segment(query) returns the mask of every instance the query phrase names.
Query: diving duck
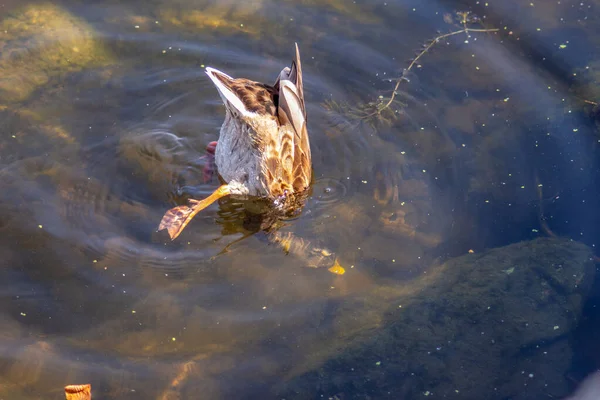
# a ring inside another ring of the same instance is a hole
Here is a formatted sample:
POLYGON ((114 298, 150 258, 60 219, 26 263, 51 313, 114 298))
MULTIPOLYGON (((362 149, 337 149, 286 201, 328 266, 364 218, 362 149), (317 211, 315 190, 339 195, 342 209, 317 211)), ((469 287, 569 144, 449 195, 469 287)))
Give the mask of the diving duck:
POLYGON ((214 152, 214 162, 223 184, 209 196, 201 200, 190 199, 189 204, 175 207, 167 211, 160 222, 159 230, 167 229, 172 240, 178 236, 196 214, 224 196, 246 197, 251 196, 267 199, 275 211, 283 215, 300 207, 311 182, 312 172, 310 144, 306 124, 306 116, 299 49, 296 43, 295 57, 290 67, 282 70, 273 86, 241 78, 233 78, 217 69, 206 67, 206 73, 215 85, 226 108, 225 120, 221 128, 218 142, 210 144, 206 151, 214 152))

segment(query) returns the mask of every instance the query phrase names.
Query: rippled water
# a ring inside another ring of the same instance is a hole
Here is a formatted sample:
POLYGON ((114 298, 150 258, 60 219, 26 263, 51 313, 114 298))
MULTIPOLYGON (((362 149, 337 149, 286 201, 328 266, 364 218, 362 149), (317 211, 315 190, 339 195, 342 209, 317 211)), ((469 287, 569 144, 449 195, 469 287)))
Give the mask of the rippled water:
MULTIPOLYGON (((60 398, 64 384, 91 382, 97 398, 166 399, 177 398, 268 398, 286 392, 286 382, 314 369, 381 325, 390 290, 416 291, 413 281, 449 258, 551 234, 571 238, 598 250, 600 231, 600 170, 598 120, 598 4, 575 1, 533 3, 515 0, 484 3, 452 1, 250 1, 173 0, 5 2, 1 6, 0 103, 0 167, 1 293, 0 397, 13 399, 60 398), (252 205, 226 199, 200 213, 175 242, 156 229, 164 211, 189 197, 204 198, 220 183, 203 177, 205 145, 217 139, 225 110, 215 89, 202 70, 209 65, 233 75, 270 83, 291 60, 295 41, 301 47, 314 172, 314 190, 300 218, 286 222, 280 231, 334 251, 345 275, 308 267, 303 255, 287 255, 252 223, 252 205), (472 28, 500 28, 497 33, 462 33, 440 41, 408 72, 409 60, 438 34, 463 29, 455 11, 472 11, 483 20, 472 28), (405 77, 385 118, 358 119, 363 104, 387 99, 401 75, 405 77), (364 298, 365 308, 344 309, 346 300, 364 298)), ((595 327, 597 293, 593 292, 585 307, 587 326, 576 336, 588 341, 595 327)), ((600 358, 589 357, 574 367, 582 374, 600 363, 600 358)), ((336 395, 313 390, 315 397, 336 395)), ((350 387, 343 398, 355 398, 350 387)))

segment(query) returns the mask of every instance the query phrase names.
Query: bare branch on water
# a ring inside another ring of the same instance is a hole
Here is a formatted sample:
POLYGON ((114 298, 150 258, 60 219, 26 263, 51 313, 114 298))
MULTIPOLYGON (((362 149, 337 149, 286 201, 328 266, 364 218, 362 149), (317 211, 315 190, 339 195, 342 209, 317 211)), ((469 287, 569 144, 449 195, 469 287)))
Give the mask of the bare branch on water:
POLYGON ((467 27, 469 23, 480 21, 477 17, 468 12, 456 12, 459 18, 459 22, 463 27, 462 29, 448 33, 439 35, 424 45, 422 49, 409 64, 400 77, 396 79, 394 87, 390 96, 386 97, 380 95, 378 100, 356 106, 352 106, 345 104, 332 101, 326 101, 325 106, 328 110, 333 111, 340 112, 355 120, 371 121, 372 124, 374 118, 380 122, 390 122, 396 118, 396 112, 390 109, 391 105, 397 102, 398 90, 403 81, 410 81, 406 76, 426 53, 433 47, 443 39, 463 33, 470 37, 469 33, 488 33, 500 31, 496 28, 488 29, 467 27))

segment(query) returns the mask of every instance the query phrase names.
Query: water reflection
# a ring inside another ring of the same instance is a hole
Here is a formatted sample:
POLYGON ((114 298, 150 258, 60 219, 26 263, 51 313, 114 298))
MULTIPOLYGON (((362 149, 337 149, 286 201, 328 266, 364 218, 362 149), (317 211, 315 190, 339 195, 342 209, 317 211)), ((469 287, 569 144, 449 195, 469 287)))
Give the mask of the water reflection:
MULTIPOLYGON (((599 18, 581 7, 572 11, 559 4, 494 4, 485 10, 487 24, 514 30, 512 34, 460 36, 440 43, 410 75, 398 96, 396 119, 371 125, 325 105, 327 101, 357 105, 387 95, 416 49, 433 37, 436 30, 454 29, 442 16, 461 4, 406 2, 347 4, 343 2, 243 2, 182 1, 122 2, 107 0, 90 4, 74 1, 5 4, 0 17, 6 34, 0 64, 6 78, 0 85, 0 123, 5 138, 0 148, 0 217, 2 269, 2 345, 0 349, 0 396, 23 399, 59 396, 64 384, 91 382, 96 396, 108 398, 189 398, 201 391, 206 398, 250 398, 266 393, 335 395, 341 387, 348 398, 369 393, 356 372, 353 386, 340 385, 331 371, 345 371, 350 363, 335 357, 354 349, 374 365, 385 356, 363 343, 382 329, 397 329, 405 343, 420 337, 417 313, 430 318, 432 333, 451 332, 437 324, 450 311, 457 328, 485 314, 470 296, 457 303, 439 287, 486 249, 543 236, 542 219, 553 233, 598 246, 598 168, 596 128, 569 91, 573 66, 583 75, 597 55, 577 48, 570 36, 590 39, 588 25, 599 18), (305 57, 305 84, 315 175, 313 194, 302 215, 280 229, 333 249, 347 272, 342 276, 309 268, 302 257, 287 256, 264 237, 248 215, 248 205, 226 200, 200 214, 175 243, 155 229, 164 211, 193 191, 194 197, 210 194, 218 183, 203 180, 203 148, 217 138, 223 115, 222 103, 201 70, 208 65, 266 82, 288 61, 290 44, 297 40, 305 57), (421 304, 411 319, 398 323, 396 310, 421 304), (439 267, 445 259, 474 250, 472 258, 439 267), (332 382, 314 380, 319 367, 332 382)), ((495 285, 496 301, 535 298, 540 323, 573 327, 578 318, 545 321, 542 316, 565 317, 560 304, 569 304, 568 315, 577 315, 588 287, 559 268, 546 270, 554 260, 523 273, 518 267, 552 249, 575 269, 591 258, 589 250, 562 242, 544 242, 525 258, 494 253, 486 260, 515 260, 481 280, 490 286, 509 276, 524 276, 534 284, 519 291, 495 285)), ((416 346, 403 368, 382 371, 404 377, 405 393, 426 388, 423 380, 423 358, 454 371, 464 349, 433 361, 428 348, 416 346)), ((540 331, 540 336, 520 336, 514 340, 527 346, 539 339, 559 343, 569 331, 540 331)), ((505 392, 514 395, 512 368, 491 352, 489 363, 506 372, 505 392)), ((565 395, 567 385, 558 378, 555 394, 565 395)))

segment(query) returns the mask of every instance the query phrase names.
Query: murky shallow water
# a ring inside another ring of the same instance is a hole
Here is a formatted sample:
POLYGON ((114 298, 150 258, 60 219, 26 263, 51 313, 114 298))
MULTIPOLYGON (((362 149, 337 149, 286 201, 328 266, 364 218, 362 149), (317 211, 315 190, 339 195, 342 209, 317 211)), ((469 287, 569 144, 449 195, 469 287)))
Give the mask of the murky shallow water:
POLYGON ((437 34, 462 29, 453 12, 471 6, 458 2, 234 2, 183 1, 3 3, 0 97, 1 163, 2 294, 1 395, 11 399, 59 396, 64 384, 91 382, 98 398, 188 398, 201 389, 204 398, 249 398, 284 393, 285 382, 312 370, 380 325, 389 307, 384 291, 419 292, 417 280, 448 258, 554 233, 578 240, 595 249, 600 235, 598 133, 589 102, 598 101, 595 24, 599 16, 594 3, 564 2, 549 5, 502 1, 473 9, 496 34, 460 34, 439 43, 405 76, 390 121, 358 121, 352 108, 388 95, 414 52, 437 34), (334 251, 347 272, 339 277, 323 269, 306 268, 306 259, 286 255, 252 227, 239 204, 225 200, 198 215, 178 240, 172 242, 156 228, 164 211, 188 196, 206 196, 219 185, 215 180, 205 183, 202 176, 204 147, 217 138, 225 109, 202 68, 211 65, 232 75, 270 82, 291 59, 295 40, 302 52, 315 178, 314 193, 301 217, 281 229, 334 251), (349 311, 343 304, 360 296, 366 305, 349 311))

